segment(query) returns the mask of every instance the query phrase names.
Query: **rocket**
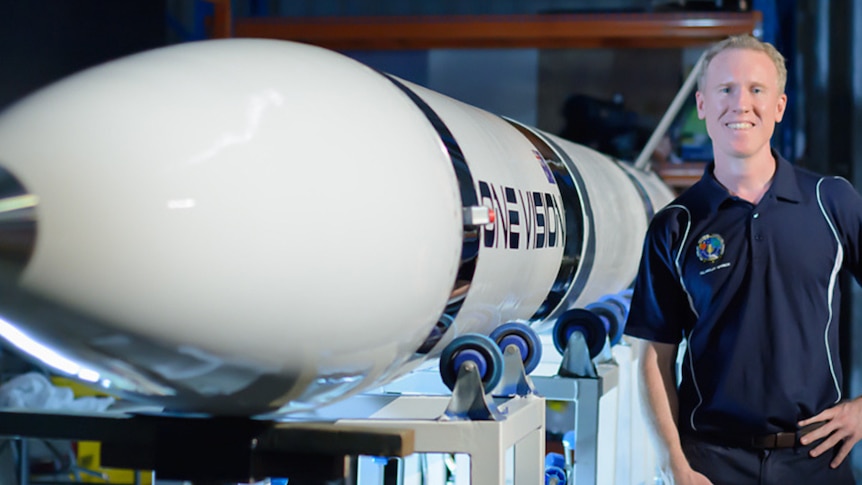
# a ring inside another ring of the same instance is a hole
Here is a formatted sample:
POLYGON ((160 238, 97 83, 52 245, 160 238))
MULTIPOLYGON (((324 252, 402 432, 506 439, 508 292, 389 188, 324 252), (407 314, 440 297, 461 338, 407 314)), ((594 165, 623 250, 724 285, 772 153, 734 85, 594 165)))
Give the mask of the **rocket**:
POLYGON ((532 127, 490 113, 364 65, 339 53, 299 43, 257 39, 222 39, 179 44, 128 56, 78 73, 31 94, 0 114, 0 245, 0 336, 6 345, 62 374, 126 398, 182 412, 240 415, 308 410, 386 383, 435 358, 456 336, 487 333, 508 322, 522 321, 542 330, 566 311, 628 287, 634 278, 649 217, 673 197, 656 175, 532 127))

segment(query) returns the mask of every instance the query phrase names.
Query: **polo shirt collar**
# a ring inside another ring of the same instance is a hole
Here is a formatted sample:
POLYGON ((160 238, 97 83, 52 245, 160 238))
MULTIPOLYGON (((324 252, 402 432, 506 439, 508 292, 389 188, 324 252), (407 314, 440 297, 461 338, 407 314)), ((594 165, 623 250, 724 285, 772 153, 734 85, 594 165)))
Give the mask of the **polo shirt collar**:
MULTIPOLYGON (((792 165, 777 152, 773 148, 771 152, 776 162, 776 171, 773 177, 772 183, 766 195, 773 194, 776 198, 798 203, 803 198, 797 183, 795 171, 792 165)), ((716 211, 724 201, 732 197, 725 187, 718 182, 714 175, 714 160, 707 164, 701 181, 702 187, 703 201, 709 206, 710 212, 716 211)))

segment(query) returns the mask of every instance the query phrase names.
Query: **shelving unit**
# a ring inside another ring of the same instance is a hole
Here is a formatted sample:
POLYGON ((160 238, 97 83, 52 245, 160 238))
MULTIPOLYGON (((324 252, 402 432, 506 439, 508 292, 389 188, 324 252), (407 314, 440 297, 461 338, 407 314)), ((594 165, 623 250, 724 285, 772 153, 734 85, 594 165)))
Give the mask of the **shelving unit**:
POLYGON ((706 166, 706 162, 684 162, 676 164, 658 164, 654 166, 655 170, 665 183, 673 190, 680 192, 697 182, 702 176, 706 166))
MULTIPOLYGON (((449 48, 589 48, 604 47, 671 48, 711 42, 729 35, 755 31, 760 21, 760 12, 742 13, 719 12, 583 14, 494 15, 389 17, 259 18, 237 18, 232 20, 232 36, 272 38, 295 40, 334 49, 353 49, 376 50, 449 48)), ((225 31, 215 36, 228 36, 225 31)))

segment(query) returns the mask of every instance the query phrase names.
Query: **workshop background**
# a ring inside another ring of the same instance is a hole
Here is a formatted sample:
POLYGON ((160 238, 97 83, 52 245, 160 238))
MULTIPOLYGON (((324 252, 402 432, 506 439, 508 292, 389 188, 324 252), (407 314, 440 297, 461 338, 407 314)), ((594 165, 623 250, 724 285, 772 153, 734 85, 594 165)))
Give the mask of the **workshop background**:
MULTIPOLYGON (((511 0, 490 2, 475 0, 269 0, 204 1, 200 0, 1 0, 0 5, 0 109, 40 87, 73 72, 124 55, 172 43, 193 41, 243 31, 249 37, 266 31, 250 21, 262 18, 281 19, 284 31, 313 22, 362 16, 404 18, 423 15, 445 24, 446 16, 469 16, 478 24, 494 15, 541 14, 549 16, 586 12, 606 15, 607 22, 631 13, 649 15, 664 12, 697 12, 702 24, 714 28, 711 35, 723 35, 722 13, 743 13, 754 27, 753 32, 776 45, 788 59, 789 111, 774 136, 774 145, 792 162, 824 173, 844 176, 862 189, 862 137, 853 136, 862 129, 862 2, 818 0, 688 1, 611 0, 599 2, 584 0, 511 0), (224 24, 225 8, 229 10, 233 25, 224 24)), ((348 43, 337 36, 316 35, 311 42, 332 46, 365 63, 463 101, 590 146, 628 161, 636 157, 710 38, 660 35, 621 39, 601 32, 550 39, 534 37, 524 40, 500 31, 497 37, 477 45, 454 45, 444 36, 399 44, 389 36, 370 36, 348 43)), ((695 180, 710 152, 703 124, 696 119, 690 100, 669 129, 666 150, 654 159, 655 168, 678 190, 695 180)), ((855 285, 843 298, 843 346, 847 395, 862 395, 862 290, 855 285)), ((862 454, 857 447, 853 461, 856 470, 862 470, 862 454)))

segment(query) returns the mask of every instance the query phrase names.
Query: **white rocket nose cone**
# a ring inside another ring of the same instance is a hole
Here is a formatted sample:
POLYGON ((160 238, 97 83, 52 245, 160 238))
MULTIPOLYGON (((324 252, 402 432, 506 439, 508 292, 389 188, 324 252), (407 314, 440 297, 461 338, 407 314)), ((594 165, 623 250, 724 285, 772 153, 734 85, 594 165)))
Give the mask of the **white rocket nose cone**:
MULTIPOLYGON (((198 409, 196 399, 226 402, 246 398, 265 408, 278 408, 284 401, 317 402, 321 396, 354 392, 409 358, 423 344, 447 305, 457 274, 463 239, 461 201, 452 163, 439 136, 415 103, 384 75, 337 53, 299 44, 246 39, 181 44, 120 59, 71 76, 14 105, 0 115, 0 166, 10 172, 11 195, 21 206, 10 211, 7 225, 0 215, 0 231, 14 241, 0 256, 18 262, 20 287, 101 322, 99 330, 79 337, 82 351, 74 358, 128 383, 132 391, 164 398, 168 406, 198 409), (259 385, 258 375, 284 378, 280 385, 259 385), (33 199, 15 196, 38 195, 38 228, 33 221, 33 199), (157 362, 156 355, 170 356, 169 363, 157 362), (253 386, 273 391, 254 395, 253 386)), ((61 343, 72 339, 59 336, 72 326, 57 324, 39 331, 61 343)))

